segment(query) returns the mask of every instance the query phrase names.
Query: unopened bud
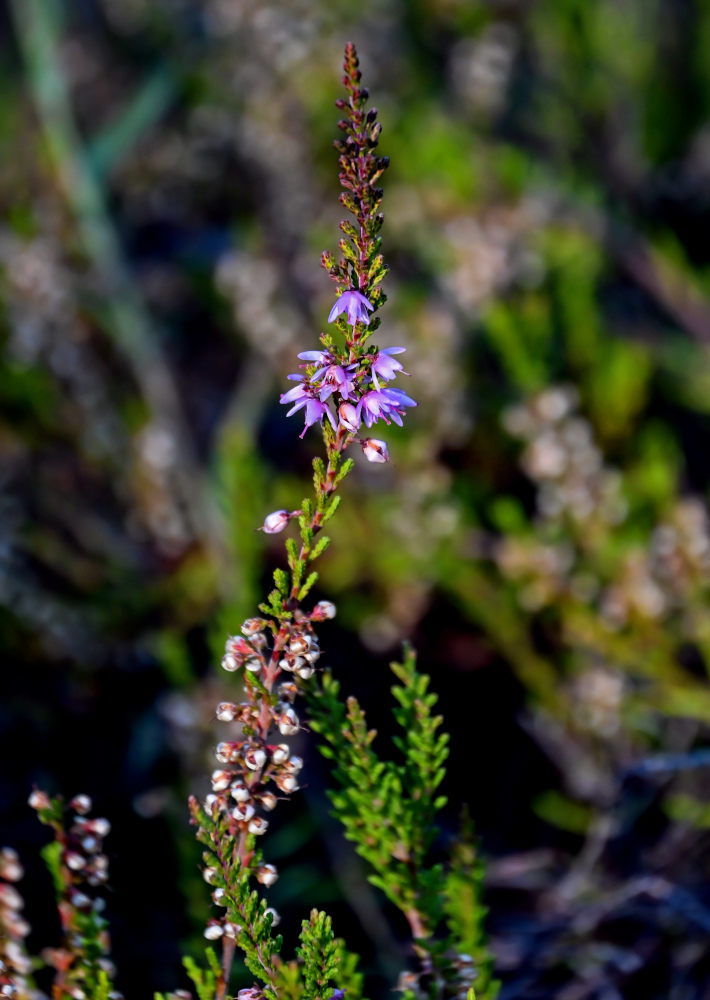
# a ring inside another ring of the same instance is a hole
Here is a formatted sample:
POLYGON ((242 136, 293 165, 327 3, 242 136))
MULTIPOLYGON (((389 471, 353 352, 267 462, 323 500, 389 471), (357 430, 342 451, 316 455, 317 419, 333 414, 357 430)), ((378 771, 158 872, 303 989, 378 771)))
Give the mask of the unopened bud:
POLYGON ((339 406, 338 411, 340 424, 350 431, 355 432, 359 429, 361 421, 359 410, 353 404, 345 402, 339 406))
POLYGON ((49 797, 46 793, 38 789, 34 789, 30 795, 28 801, 30 807, 36 810, 42 810, 50 808, 51 804, 49 797))
POLYGON ((224 936, 232 940, 236 939, 241 930, 241 926, 231 922, 226 922, 223 926, 224 936))
POLYGON ((237 805, 232 811, 232 815, 235 820, 242 822, 247 822, 252 819, 255 813, 254 807, 250 803, 246 802, 237 805))
POLYGON ((214 884, 217 878, 218 874, 217 869, 213 867, 206 867, 203 871, 203 880, 209 884, 214 884))
POLYGON ((223 933, 223 929, 221 925, 215 922, 208 924, 204 931, 204 937, 210 940, 216 940, 222 937, 223 933))
POLYGON ((336 607, 331 601, 319 601, 316 605, 311 613, 311 619, 317 621, 322 621, 332 619, 336 616, 336 607))
POLYGON ((374 463, 386 463, 389 459, 387 444, 383 441, 376 439, 370 438, 361 442, 363 452, 367 460, 374 463))
POLYGON ((249 832, 255 835, 263 835, 266 831, 268 827, 268 821, 262 817, 256 815, 249 823, 248 828, 249 832))
POLYGON ((289 682, 284 682, 278 686, 277 693, 280 699, 289 702, 294 700, 298 693, 298 689, 295 683, 289 682))
POLYGON ((252 658, 247 660, 245 664, 246 670, 251 672, 256 673, 260 671, 262 667, 262 661, 256 658, 252 658))
POLYGON ((101 817, 89 822, 89 829, 99 837, 104 839, 110 833, 111 829, 110 822, 105 818, 101 817))
POLYGON ((290 773, 298 773, 303 767, 303 759, 296 755, 293 755, 284 765, 285 770, 290 773))
POLYGON ((284 744, 278 744, 272 751, 271 755, 273 763, 280 764, 288 760, 290 753, 290 749, 288 745, 284 744))
POLYGON ((228 672, 234 672, 239 669, 239 663, 236 658, 232 653, 226 653, 221 660, 221 668, 228 672))
POLYGON ((263 631, 266 627, 267 623, 265 620, 257 618, 250 618, 245 620, 241 628, 242 633, 246 636, 252 636, 263 631))
POLYGON ((271 864, 261 864, 257 871, 257 880, 262 884, 268 887, 272 885, 278 878, 278 873, 276 867, 271 864))
POLYGON ((221 906, 227 906, 227 900, 226 891, 223 887, 219 887, 214 890, 211 896, 212 899, 215 904, 221 906))
POLYGON ((64 860, 67 866, 73 871, 78 871, 82 869, 86 866, 86 860, 79 852, 70 851, 65 854, 64 860))
POLYGON ((287 773, 283 773, 278 775, 275 779, 278 788, 282 791, 289 794, 295 791, 299 788, 298 782, 295 776, 287 773))
POLYGON ((276 927, 280 922, 281 919, 280 916, 275 909, 270 907, 265 910, 265 915, 268 914, 272 916, 271 925, 272 927, 276 927))
POLYGON ((298 717, 292 708, 288 708, 280 717, 277 721, 279 730, 282 735, 293 735, 297 733, 299 729, 299 721, 298 717))
POLYGON ((314 672, 314 668, 310 664, 306 664, 300 668, 296 672, 301 679, 306 680, 310 679, 314 672))
POLYGON ((277 798, 271 791, 265 791, 260 797, 261 806, 267 811, 271 811, 277 806, 277 798))
POLYGON ((217 770, 213 771, 211 778, 212 789, 216 792, 220 792, 226 790, 230 786, 233 776, 228 770, 217 770))
POLYGON ((71 799, 69 804, 72 809, 81 815, 86 815, 92 810, 92 800, 87 794, 80 794, 71 799))
POLYGON ((265 533, 272 534, 281 532, 288 524, 291 516, 289 512, 285 510, 278 510, 267 515, 261 528, 265 533))
POLYGON ((252 770, 260 770, 266 762, 266 754, 261 748, 250 748, 244 755, 246 766, 252 770))
POLYGON ((231 795, 236 801, 240 803, 249 801, 251 797, 251 794, 248 788, 242 783, 237 783, 231 786, 231 795))
POLYGON ((298 655, 306 653, 309 651, 312 645, 312 641, 310 637, 304 634, 294 636, 289 643, 289 651, 294 654, 298 655))
POLYGON ((235 718, 237 711, 237 707, 235 704, 228 702, 222 702, 218 704, 216 711, 216 716, 219 721, 231 722, 235 718))

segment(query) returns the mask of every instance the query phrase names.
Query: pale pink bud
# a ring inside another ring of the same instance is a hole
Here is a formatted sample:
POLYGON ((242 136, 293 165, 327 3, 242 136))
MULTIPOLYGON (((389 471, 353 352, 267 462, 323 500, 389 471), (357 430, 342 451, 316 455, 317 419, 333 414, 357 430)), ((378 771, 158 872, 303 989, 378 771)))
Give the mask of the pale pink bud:
POLYGON ((289 512, 285 510, 278 510, 267 515, 261 528, 265 533, 272 534, 281 532, 288 524, 291 516, 289 512))
POLYGON ((270 886, 278 879, 278 873, 276 867, 271 864, 261 864, 257 871, 257 880, 266 886, 270 886))
POLYGON ((268 821, 262 817, 256 816, 249 823, 248 828, 249 832, 255 835, 261 835, 265 833, 268 827, 268 821))
POLYGON ((240 636, 230 636, 225 643, 225 652, 230 653, 236 657, 244 657, 253 653, 252 647, 245 639, 240 636))
POLYGON ((242 633, 246 636, 253 636, 261 632, 265 629, 267 624, 265 620, 257 618, 251 618, 246 620, 245 620, 241 628, 242 633))
POLYGON ((360 425, 360 416, 356 407, 352 403, 344 402, 339 407, 338 412, 341 425, 351 431, 356 432, 360 425))
POLYGON ((212 894, 212 899, 215 904, 221 906, 226 906, 227 904, 226 890, 221 887, 217 887, 212 894))
POLYGON ((334 618, 336 614, 336 607, 331 601, 320 601, 315 606, 310 616, 312 620, 321 621, 334 618))
POLYGON ((217 869, 213 867, 206 867, 203 871, 203 879, 209 884, 214 884, 215 881, 218 875, 217 869))
POLYGON ((367 460, 374 463, 386 463, 389 459, 387 444, 383 441, 376 439, 370 438, 361 442, 363 452, 367 460))
POLYGON ((89 822, 89 829, 99 837, 104 838, 110 833, 111 827, 110 822, 105 818, 101 817, 89 822))

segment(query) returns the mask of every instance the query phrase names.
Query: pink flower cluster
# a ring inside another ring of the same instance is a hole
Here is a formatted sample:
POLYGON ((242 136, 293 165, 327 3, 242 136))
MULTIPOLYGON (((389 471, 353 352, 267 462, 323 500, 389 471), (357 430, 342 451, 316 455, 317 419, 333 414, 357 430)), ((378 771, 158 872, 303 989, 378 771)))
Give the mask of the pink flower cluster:
MULTIPOLYGON (((297 356, 306 363, 303 367, 316 366, 310 375, 292 374, 287 377, 299 384, 281 396, 280 403, 292 405, 287 417, 303 409, 305 414, 305 425, 301 438, 309 426, 327 419, 334 430, 340 426, 352 433, 357 433, 363 423, 369 428, 381 418, 387 424, 393 421, 400 426, 407 407, 417 406, 416 402, 401 390, 380 384, 392 381, 404 367, 394 356, 404 352, 404 347, 393 347, 366 354, 354 363, 345 364, 328 350, 303 352, 297 356)), ((367 310, 374 308, 367 298, 358 291, 350 290, 341 294, 330 312, 329 320, 333 321, 340 314, 346 312, 349 321, 354 327, 358 322, 368 325, 370 320, 367 310)), ((376 441, 380 448, 372 451, 374 461, 386 461, 386 447, 383 442, 376 441)))

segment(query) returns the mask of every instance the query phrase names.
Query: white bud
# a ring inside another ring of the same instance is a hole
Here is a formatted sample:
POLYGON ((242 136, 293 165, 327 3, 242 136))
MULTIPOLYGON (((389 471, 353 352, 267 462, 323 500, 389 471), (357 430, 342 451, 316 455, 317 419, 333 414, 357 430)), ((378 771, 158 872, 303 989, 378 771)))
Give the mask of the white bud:
POLYGON ((298 717, 292 708, 288 708, 281 716, 278 721, 278 729, 282 735, 293 735, 297 733, 299 729, 299 721, 298 717))
POLYGON ((271 791, 266 791, 260 797, 260 803, 263 808, 268 811, 272 811, 277 805, 277 798, 271 791))
POLYGON ((284 682, 279 685, 277 691, 278 697, 288 703, 294 700, 298 693, 298 688, 293 682, 284 682))
POLYGON ((224 931, 224 936, 233 940, 236 939, 241 930, 241 926, 230 922, 226 922, 223 927, 224 931))
POLYGON ((246 661, 245 666, 248 671, 256 673, 262 668, 262 663, 260 659, 255 658, 251 658, 246 661))
POLYGON ((248 828, 249 832, 255 835, 261 835, 265 833, 268 827, 268 821, 262 817, 256 816, 250 821, 248 828))
POLYGON ((221 667, 226 671, 233 672, 239 669, 239 664, 235 656, 231 653, 226 653, 221 660, 221 667))
POLYGON ((271 864, 261 864, 257 871, 257 880, 262 884, 268 887, 272 885, 278 878, 278 873, 276 867, 271 864))
POLYGON ((309 680, 312 676, 314 672, 314 667, 309 664, 307 664, 297 670, 296 672, 299 678, 303 680, 309 680))
POLYGON ((222 702, 218 704, 216 711, 216 718, 220 721, 230 722, 234 720, 237 711, 237 707, 235 704, 228 702, 222 702))
POLYGON ((221 906, 227 906, 226 891, 223 887, 217 887, 212 894, 212 899, 215 904, 221 906))
POLYGON ((86 864, 86 860, 80 853, 69 851, 65 856, 64 860, 67 866, 73 871, 78 871, 84 868, 86 864))
POLYGON ((321 654, 320 648, 315 645, 305 654, 305 658, 308 663, 313 663, 317 661, 321 654))
POLYGON ((110 822, 105 818, 101 817, 90 822, 90 827, 98 837, 103 838, 109 834, 111 830, 110 822))
POLYGON ((290 753, 290 747, 286 744, 278 744, 272 751, 272 761, 276 764, 280 764, 288 760, 290 753))
POLYGON ((272 918, 271 926, 273 927, 277 926, 280 922, 280 916, 274 908, 268 908, 265 910, 265 914, 271 914, 272 918))
POLYGON ((231 796, 239 803, 250 801, 251 794, 248 788, 243 783, 238 783, 231 786, 231 796))
POLYGON ((289 651, 295 654, 304 654, 311 648, 312 644, 311 638, 304 634, 302 634, 294 637, 289 644, 289 651))
POLYGON ((316 604, 311 615, 312 618, 320 621, 334 618, 336 614, 336 607, 331 601, 321 601, 316 604))
POLYGON ((284 765, 284 767, 288 773, 297 773, 303 768, 303 759, 296 755, 293 755, 284 765))
POLYGON ((266 754, 261 748, 251 748, 245 755, 245 764, 252 770, 260 770, 266 762, 266 754))
POLYGON ((92 810, 92 801, 88 795, 80 794, 71 799, 69 804, 72 809, 81 815, 86 815, 92 810))
POLYGON ((204 937, 210 940, 216 940, 222 937, 223 933, 223 928, 219 924, 213 923, 207 926, 204 931, 204 937))
POLYGON ((47 794, 39 789, 35 789, 29 796, 28 803, 30 807, 37 810, 50 808, 51 803, 47 794))
POLYGON ((212 787, 215 792, 220 792, 225 790, 229 787, 233 777, 229 771, 223 770, 216 770, 212 772, 211 781, 212 787))
POLYGON ((238 821, 245 822, 251 820, 255 813, 254 807, 249 803, 240 803, 237 807, 233 809, 232 814, 233 818, 238 821))
POLYGON ((285 773, 277 776, 275 780, 278 787, 283 791, 287 793, 291 793, 297 790, 299 787, 296 777, 291 774, 285 773))
POLYGON ((214 884, 218 874, 217 869, 213 867, 206 867, 203 871, 203 880, 209 884, 214 884))

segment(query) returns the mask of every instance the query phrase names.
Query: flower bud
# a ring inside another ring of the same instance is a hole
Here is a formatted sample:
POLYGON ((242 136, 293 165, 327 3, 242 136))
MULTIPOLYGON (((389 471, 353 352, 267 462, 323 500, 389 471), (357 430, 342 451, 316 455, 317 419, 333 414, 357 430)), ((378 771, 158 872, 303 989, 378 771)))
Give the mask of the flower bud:
POLYGON ((298 773, 303 767, 303 759, 296 755, 292 755, 288 761, 284 763, 284 769, 289 773, 298 773))
POLYGON ((74 851, 70 851, 65 854, 64 859, 67 866, 73 871, 79 871, 86 866, 86 859, 80 854, 74 851))
POLYGON ((261 835, 265 833, 268 827, 268 821, 262 817, 256 815, 249 823, 248 828, 249 832, 255 835, 261 835))
POLYGON ((300 634, 293 637, 289 643, 289 651, 294 654, 299 655, 306 654, 310 649, 313 643, 309 635, 304 634, 300 634))
POLYGON ((250 803, 246 802, 237 805, 232 811, 232 815, 235 820, 242 822, 246 822, 252 819, 255 813, 254 807, 250 803))
POLYGON ((263 808, 268 811, 272 811, 277 805, 277 798, 271 791, 265 791, 260 797, 260 803, 263 808))
POLYGON ((266 627, 267 623, 265 620, 257 618, 250 618, 245 620, 241 628, 242 633, 246 636, 253 636, 263 631, 266 627))
POLYGON ((279 924, 281 919, 280 916, 274 908, 269 907, 265 910, 265 914, 270 914, 272 918, 271 927, 275 927, 279 924))
POLYGON ((72 809, 81 815, 86 815, 92 810, 92 802, 89 796, 84 794, 80 794, 71 799, 69 804, 72 809))
POLYGON ((283 773, 276 776, 275 781, 279 789, 284 792, 289 794, 297 790, 299 787, 296 777, 294 775, 283 773))
POLYGON ((42 810, 50 808, 51 804, 49 797, 46 793, 38 789, 34 789, 30 795, 28 801, 30 807, 36 810, 42 810))
POLYGON ((105 837, 110 833, 111 827, 110 822, 105 818, 101 817, 89 822, 89 828, 95 835, 101 838, 105 837))
POLYGON ((206 867, 203 871, 203 880, 209 884, 214 884, 217 878, 218 874, 217 869, 213 867, 206 867))
POLYGON ((241 930, 241 926, 237 924, 230 922, 226 922, 223 926, 224 936, 230 939, 235 940, 240 932, 241 930))
POLYGON ((288 524, 291 516, 287 510, 278 510, 267 515, 261 528, 265 533, 272 534, 281 532, 288 524))
POLYGON ((262 667, 262 661, 256 658, 252 658, 246 661, 245 666, 246 670, 251 672, 256 673, 260 671, 262 667))
POLYGON ((227 906, 226 890, 222 887, 217 887, 211 895, 212 900, 216 905, 223 906, 227 906))
POLYGON ((289 682, 284 682, 278 686, 277 693, 279 698, 287 702, 292 702, 298 694, 298 689, 295 683, 289 682))
POLYGON ((299 677, 304 680, 310 679, 314 672, 314 668, 309 664, 304 664, 304 666, 300 667, 296 672, 299 677))
POLYGON ((210 940, 216 940, 222 937, 223 933, 223 928, 218 922, 210 922, 204 930, 204 937, 210 940))
POLYGON ((279 730, 282 735, 293 735, 297 733, 299 729, 299 719, 295 712, 292 708, 288 708, 280 717, 277 721, 279 730))
POLYGON ((361 421, 357 408, 352 403, 344 402, 339 407, 338 412, 340 424, 348 430, 355 432, 359 429, 361 421))
POLYGON ((278 873, 276 867, 271 864, 261 864, 257 871, 257 880, 262 884, 268 887, 272 885, 278 878, 278 873))
POLYGON ((249 801, 251 797, 251 794, 248 788, 242 783, 237 783, 232 785, 231 790, 231 794, 235 801, 240 803, 249 801))
POLYGON ((211 779, 212 788, 216 792, 220 792, 225 790, 229 787, 233 777, 230 771, 216 769, 212 774, 211 779))
POLYGON ((321 621, 334 618, 336 614, 336 607, 331 601, 320 601, 315 606, 310 616, 312 620, 321 621))
POLYGON ((372 438, 361 441, 363 452, 367 460, 374 463, 384 463, 388 461, 389 457, 387 445, 384 441, 372 438))
POLYGON ((232 653, 226 653, 221 660, 221 668, 228 672, 233 672, 239 669, 239 663, 236 658, 232 653))
POLYGON ((244 758, 245 762, 248 768, 252 770, 260 770, 264 765, 266 761, 266 754, 261 748, 251 748, 245 753, 244 758))
POLYGON ((284 763, 290 757, 290 749, 288 745, 284 744, 278 744, 272 751, 271 755, 273 763, 278 764, 284 763))
POLYGON ((216 711, 216 716, 219 721, 229 722, 233 721, 237 712, 237 707, 234 703, 226 702, 222 702, 218 704, 216 711))

